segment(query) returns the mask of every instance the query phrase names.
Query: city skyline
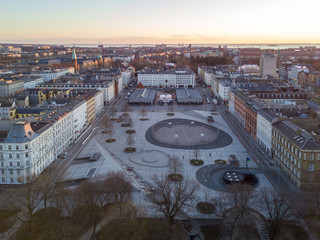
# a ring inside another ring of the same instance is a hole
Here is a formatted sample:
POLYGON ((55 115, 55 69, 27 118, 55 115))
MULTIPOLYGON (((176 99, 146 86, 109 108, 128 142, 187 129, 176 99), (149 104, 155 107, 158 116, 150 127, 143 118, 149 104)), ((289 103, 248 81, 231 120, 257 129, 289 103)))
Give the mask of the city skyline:
POLYGON ((201 0, 195 4, 191 1, 172 1, 166 0, 158 2, 142 0, 132 1, 127 0, 111 1, 94 0, 89 2, 81 0, 77 1, 72 0, 66 1, 44 2, 39 0, 6 2, 1 0, 3 9, 0 21, 4 22, 0 36, 0 42, 5 43, 84 44, 97 44, 101 42, 105 44, 156 44, 160 43, 169 44, 187 43, 196 44, 283 44, 320 43, 320 33, 313 30, 317 28, 316 12, 320 3, 314 0, 305 0, 303 6, 298 0, 281 2, 273 0, 267 2, 248 0, 242 2, 231 0, 222 2, 201 0))

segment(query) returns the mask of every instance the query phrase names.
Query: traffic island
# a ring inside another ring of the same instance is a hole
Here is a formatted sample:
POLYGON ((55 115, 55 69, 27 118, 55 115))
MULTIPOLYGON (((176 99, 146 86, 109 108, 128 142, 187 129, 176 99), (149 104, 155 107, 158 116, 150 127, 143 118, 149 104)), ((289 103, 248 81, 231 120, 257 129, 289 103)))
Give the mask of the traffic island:
POLYGON ((216 113, 212 112, 209 114, 214 115, 219 115, 216 113))
POLYGON ((180 182, 184 179, 183 178, 182 174, 174 173, 172 173, 168 175, 168 180, 174 182, 180 182))
POLYGON ((150 119, 146 118, 140 118, 140 121, 148 121, 150 119))
POLYGON ((110 139, 105 140, 105 142, 110 143, 115 142, 117 140, 112 138, 110 139))
POLYGON ((215 207, 213 203, 207 202, 198 202, 196 205, 196 207, 197 211, 198 211, 203 214, 213 214, 215 210, 215 207))
POLYGON ((119 119, 115 118, 110 118, 111 121, 117 121, 119 119))
POLYGON ((128 116, 130 114, 128 113, 122 113, 122 116, 128 116))
POLYGON ((220 159, 218 159, 214 161, 215 164, 220 165, 226 165, 227 163, 227 161, 220 159))
POLYGON ((176 114, 174 113, 167 113, 167 116, 174 116, 176 114))
POLYGON ((204 161, 199 159, 191 159, 190 162, 191 165, 196 166, 202 166, 204 163, 204 161))
POLYGON ((130 127, 132 125, 129 123, 125 123, 121 124, 121 127, 130 127))
POLYGON ((129 134, 134 134, 136 131, 132 129, 128 130, 126 130, 126 133, 129 134))
POLYGON ((132 147, 127 147, 123 150, 127 153, 132 153, 136 151, 136 148, 132 147))

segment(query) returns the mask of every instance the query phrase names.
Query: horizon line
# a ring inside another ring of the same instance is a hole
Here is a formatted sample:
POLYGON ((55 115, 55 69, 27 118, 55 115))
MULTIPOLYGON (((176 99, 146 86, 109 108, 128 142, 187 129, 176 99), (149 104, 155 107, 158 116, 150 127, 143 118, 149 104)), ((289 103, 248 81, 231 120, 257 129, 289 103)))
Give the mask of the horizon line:
POLYGON ((306 42, 302 43, 14 43, 0 42, 0 45, 9 45, 11 44, 16 45, 20 45, 24 44, 33 45, 163 45, 191 45, 241 45, 320 45, 320 41, 319 43, 310 43, 306 42))

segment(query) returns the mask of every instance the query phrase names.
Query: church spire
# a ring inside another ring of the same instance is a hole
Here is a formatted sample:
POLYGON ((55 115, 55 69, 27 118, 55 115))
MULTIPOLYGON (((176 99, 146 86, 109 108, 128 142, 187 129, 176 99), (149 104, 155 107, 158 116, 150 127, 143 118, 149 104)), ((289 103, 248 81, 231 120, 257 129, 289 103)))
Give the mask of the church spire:
POLYGON ((72 56, 72 60, 74 67, 74 73, 77 73, 78 67, 77 62, 77 58, 75 48, 75 47, 74 45, 72 56))

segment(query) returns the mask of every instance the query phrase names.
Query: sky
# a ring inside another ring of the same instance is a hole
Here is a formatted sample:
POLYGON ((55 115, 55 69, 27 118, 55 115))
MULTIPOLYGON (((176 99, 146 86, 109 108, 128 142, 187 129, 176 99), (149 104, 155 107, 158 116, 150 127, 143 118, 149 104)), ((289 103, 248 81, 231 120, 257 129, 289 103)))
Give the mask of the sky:
POLYGON ((0 0, 0 43, 28 43, 81 44, 97 44, 101 42, 105 44, 176 44, 180 43, 189 44, 251 44, 320 43, 320 31, 319 18, 320 0, 314 0, 187 0, 39 0, 0 0))

